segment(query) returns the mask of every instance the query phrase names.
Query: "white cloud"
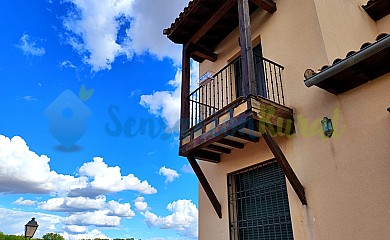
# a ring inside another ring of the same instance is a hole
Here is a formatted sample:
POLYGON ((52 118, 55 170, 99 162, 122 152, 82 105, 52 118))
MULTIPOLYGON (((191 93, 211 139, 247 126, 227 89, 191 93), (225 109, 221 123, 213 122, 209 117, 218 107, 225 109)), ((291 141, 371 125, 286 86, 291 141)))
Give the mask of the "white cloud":
POLYGON ((78 234, 82 233, 86 233, 88 229, 86 226, 70 225, 65 225, 67 226, 63 226, 63 230, 67 231, 68 232, 78 234))
MULTIPOLYGON (((66 229, 71 233, 66 232, 61 234, 65 239, 70 240, 89 239, 94 239, 98 238, 103 239, 111 239, 108 237, 99 230, 95 229, 89 232, 84 232, 86 233, 80 232, 82 233, 76 232, 78 231, 74 232, 70 231, 70 229, 66 229)), ((80 228, 82 226, 74 226, 76 227, 80 228)), ((78 229, 74 228, 72 229, 76 229, 76 230, 78 229)))
POLYGON ((80 168, 78 173, 81 177, 60 174, 50 169, 49 163, 50 159, 44 155, 39 156, 35 152, 31 151, 24 140, 20 137, 16 136, 11 139, 0 134, 0 192, 9 193, 36 193, 40 194, 55 193, 60 196, 70 195, 71 196, 78 192, 81 194, 91 194, 96 196, 104 194, 129 190, 137 191, 144 194, 153 194, 157 192, 146 180, 142 181, 132 174, 122 177, 119 166, 110 167, 99 157, 94 158, 92 162, 87 162, 80 168))
POLYGON ((134 200, 134 204, 137 210, 138 211, 142 212, 148 209, 148 205, 146 201, 145 203, 145 198, 143 197, 138 197, 134 200))
POLYGON ((114 167, 110 167, 105 163, 104 163, 102 158, 98 157, 94 157, 92 162, 84 163, 82 167, 80 167, 79 171, 79 175, 87 177, 94 179, 89 183, 90 187, 103 193, 107 193, 118 192, 126 190, 130 190, 137 191, 144 194, 154 194, 158 191, 150 185, 146 180, 142 181, 140 180, 132 174, 126 176, 122 176, 120 171, 120 167, 116 166, 114 167))
POLYGON ((113 216, 123 217, 130 218, 136 215, 131 209, 131 207, 129 203, 122 204, 113 200, 106 202, 106 196, 99 196, 95 199, 88 198, 79 196, 81 197, 52 198, 44 202, 39 203, 39 208, 47 211, 64 212, 83 212, 103 210, 105 211, 108 210, 106 215, 113 216))
POLYGON ((29 96, 24 96, 23 99, 29 102, 36 101, 38 100, 32 96, 28 95, 29 96))
POLYGON ((182 172, 190 174, 194 174, 194 172, 191 166, 189 165, 191 164, 184 164, 181 169, 182 172))
POLYGON ((131 209, 131 207, 129 203, 126 203, 122 204, 117 202, 113 200, 112 200, 107 203, 107 206, 109 210, 109 215, 112 216, 116 216, 128 218, 131 218, 135 216, 135 214, 131 209))
POLYGON ((179 178, 180 175, 176 172, 178 171, 172 170, 174 169, 167 168, 164 166, 162 167, 161 167, 159 171, 159 175, 161 175, 165 176, 166 180, 165 178, 165 183, 173 182, 176 179, 174 178, 179 178))
MULTIPOLYGON (((152 94, 148 95, 142 95, 140 98, 140 103, 143 107, 148 108, 150 113, 156 116, 162 117, 168 127, 174 131, 178 131, 179 125, 180 114, 181 98, 181 83, 182 73, 181 69, 177 69, 174 79, 170 80, 167 84, 175 89, 172 91, 157 91, 152 94)), ((194 61, 191 66, 191 81, 192 89, 197 86, 198 78, 199 80, 198 69, 199 65, 194 61)))
POLYGON ((65 61, 62 61, 59 65, 61 69, 66 68, 71 68, 75 69, 77 68, 72 62, 68 60, 63 60, 65 61))
POLYGON ((68 212, 79 212, 95 210, 99 210, 104 208, 106 204, 106 196, 99 196, 95 199, 93 199, 84 197, 80 197, 52 198, 46 201, 39 203, 39 208, 47 211, 68 212))
POLYGON ((162 33, 164 29, 170 26, 170 25, 184 8, 188 5, 189 0, 135 0, 133 5, 132 14, 133 20, 131 28, 126 31, 131 41, 130 47, 136 54, 140 54, 147 52, 155 56, 159 59, 162 59, 167 56, 173 60, 175 65, 179 65, 181 61, 181 46, 174 44, 165 36, 162 33))
POLYGON ((110 0, 103 0, 99 1, 89 0, 67 0, 74 4, 75 9, 69 12, 67 17, 64 21, 65 28, 72 34, 68 41, 83 57, 84 62, 92 66, 92 71, 97 71, 110 68, 116 57, 125 53, 123 47, 117 43, 118 33, 120 26, 120 22, 118 19, 122 16, 129 20, 132 0, 120 0, 116 1, 110 0))
POLYGON ((93 225, 99 227, 112 227, 119 226, 121 218, 117 216, 111 216, 109 215, 110 211, 108 210, 100 210, 96 211, 90 212, 85 212, 72 214, 66 217, 62 218, 62 222, 69 225, 75 225, 88 226, 93 225))
POLYGON ((11 193, 51 193, 55 192, 60 193, 66 191, 68 191, 73 188, 86 186, 86 177, 76 178, 72 176, 59 174, 50 170, 49 162, 50 160, 47 156, 43 155, 39 156, 35 152, 31 151, 24 140, 20 137, 16 136, 11 139, 0 134, 0 192, 11 193))
POLYGON ((22 50, 25 55, 40 56, 44 55, 45 53, 45 49, 42 47, 38 47, 36 46, 36 42, 30 38, 31 37, 27 34, 23 34, 19 41, 19 44, 15 46, 22 50))
POLYGON ((15 201, 12 203, 15 204, 23 206, 34 206, 36 202, 36 201, 24 199, 23 197, 20 197, 15 201))
POLYGON ((182 9, 188 4, 189 0, 167 0, 163 1, 155 0, 102 0, 98 1, 90 0, 68 0, 66 1, 72 3, 74 8, 68 12, 67 16, 64 20, 64 26, 68 32, 68 43, 83 57, 83 61, 91 66, 93 71, 97 71, 111 68, 111 65, 117 57, 123 55, 130 59, 132 58, 134 54, 140 55, 147 53, 155 56, 159 59, 166 57, 172 58, 177 65, 180 61, 180 46, 174 45, 161 33, 164 28, 168 27, 182 9))
POLYGON ((149 211, 145 211, 144 215, 147 224, 150 226, 158 227, 162 229, 173 229, 177 231, 181 236, 187 237, 191 237, 196 238, 198 235, 198 210, 194 203, 189 200, 179 200, 172 203, 168 204, 167 209, 172 212, 172 214, 164 217, 157 216, 157 215, 149 211))

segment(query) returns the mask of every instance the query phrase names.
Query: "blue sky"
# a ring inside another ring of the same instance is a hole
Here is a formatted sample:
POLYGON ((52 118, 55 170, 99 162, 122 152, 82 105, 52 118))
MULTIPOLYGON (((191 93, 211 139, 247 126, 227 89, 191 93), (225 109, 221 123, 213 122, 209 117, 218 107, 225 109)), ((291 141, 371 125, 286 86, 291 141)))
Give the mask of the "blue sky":
MULTIPOLYGON (((170 25, 187 4, 189 0, 60 0, 25 1, 21 0, 5 0, 0 3, 0 192, 0 231, 9 234, 22 234, 25 223, 35 216, 40 226, 37 233, 38 237, 48 232, 60 233, 68 239, 103 237, 116 238, 133 237, 143 239, 197 239, 197 180, 185 159, 178 156, 178 143, 177 124, 180 106, 180 59, 181 47, 173 44, 162 34, 162 30, 170 25)), ((197 66, 192 63, 193 83, 197 78, 197 66)))

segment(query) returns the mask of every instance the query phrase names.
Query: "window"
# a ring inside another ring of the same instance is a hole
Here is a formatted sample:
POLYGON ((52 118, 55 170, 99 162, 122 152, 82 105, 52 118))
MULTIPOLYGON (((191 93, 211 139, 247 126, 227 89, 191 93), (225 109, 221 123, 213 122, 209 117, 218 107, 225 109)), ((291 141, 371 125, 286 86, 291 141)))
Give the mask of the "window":
POLYGON ((293 236, 289 206, 287 193, 285 176, 275 159, 250 167, 228 175, 229 214, 230 222, 230 236, 231 240, 249 240, 253 239, 260 240, 293 240, 293 236))
MULTIPOLYGON (((263 59, 262 52, 261 44, 258 44, 257 46, 253 48, 254 66, 255 74, 255 78, 257 91, 257 95, 264 97, 267 97, 266 83, 264 73, 263 59)), ((241 57, 238 57, 234 62, 235 85, 236 87, 236 98, 243 96, 242 83, 242 74, 241 57)))

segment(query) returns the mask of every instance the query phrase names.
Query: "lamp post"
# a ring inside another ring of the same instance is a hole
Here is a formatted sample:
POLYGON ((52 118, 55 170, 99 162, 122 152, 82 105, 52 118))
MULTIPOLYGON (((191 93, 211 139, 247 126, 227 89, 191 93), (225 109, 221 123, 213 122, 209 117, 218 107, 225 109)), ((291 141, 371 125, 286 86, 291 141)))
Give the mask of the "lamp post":
POLYGON ((39 225, 38 224, 35 220, 35 218, 32 218, 25 226, 25 239, 29 238, 30 240, 33 237, 39 225))

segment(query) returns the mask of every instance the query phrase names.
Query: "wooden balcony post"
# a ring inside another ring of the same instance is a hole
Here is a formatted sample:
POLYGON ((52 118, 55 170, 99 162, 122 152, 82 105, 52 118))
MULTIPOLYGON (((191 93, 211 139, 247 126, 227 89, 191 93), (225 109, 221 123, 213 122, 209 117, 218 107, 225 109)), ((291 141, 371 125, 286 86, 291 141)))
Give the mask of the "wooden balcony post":
POLYGON ((238 4, 238 12, 240 35, 241 58, 242 62, 242 87, 244 96, 253 95, 257 95, 257 91, 255 77, 254 63, 252 46, 251 35, 250 17, 248 0, 237 0, 238 4))
POLYGON ((182 62, 182 75, 181 96, 181 105, 180 126, 180 133, 184 133, 185 131, 189 129, 190 117, 190 109, 188 97, 190 93, 190 54, 187 45, 183 45, 182 62))

